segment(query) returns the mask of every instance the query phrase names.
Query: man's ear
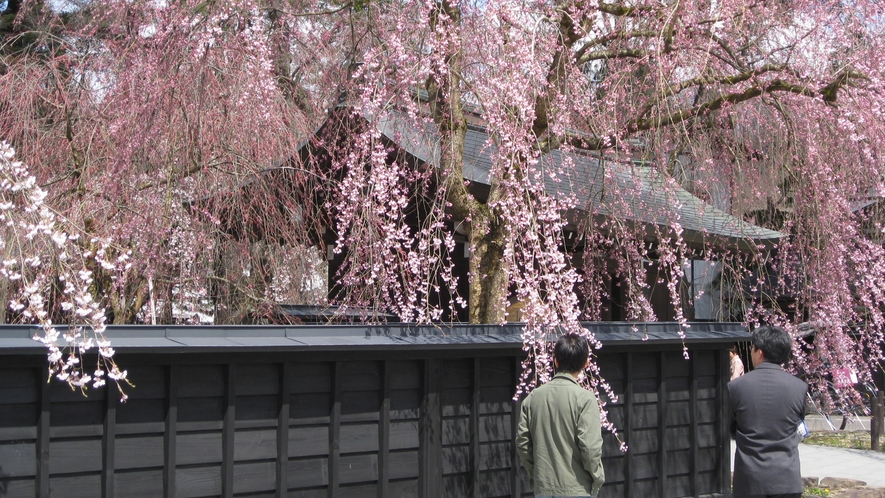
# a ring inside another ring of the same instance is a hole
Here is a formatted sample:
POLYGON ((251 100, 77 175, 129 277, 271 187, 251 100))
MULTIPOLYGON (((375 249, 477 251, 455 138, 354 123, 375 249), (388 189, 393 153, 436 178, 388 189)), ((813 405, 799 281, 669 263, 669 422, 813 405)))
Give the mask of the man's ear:
POLYGON ((553 360, 554 370, 558 370, 559 367, 557 359, 556 360, 555 356, 553 360))
POLYGON ((589 365, 590 361, 589 357, 588 357, 585 362, 585 363, 582 368, 582 371, 587 369, 589 365))

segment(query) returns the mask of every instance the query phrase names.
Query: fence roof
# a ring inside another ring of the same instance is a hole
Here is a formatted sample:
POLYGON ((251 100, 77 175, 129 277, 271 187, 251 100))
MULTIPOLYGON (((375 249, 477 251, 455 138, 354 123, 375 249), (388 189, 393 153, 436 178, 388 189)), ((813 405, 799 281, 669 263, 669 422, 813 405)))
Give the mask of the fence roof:
MULTIPOLYGON (((227 326, 161 326, 141 325, 109 326, 105 334, 117 351, 131 353, 206 352, 329 350, 394 350, 406 348, 421 349, 462 349, 467 348, 494 349, 522 347, 523 324, 490 325, 459 324, 434 326, 396 323, 377 325, 301 325, 297 326, 253 325, 227 326)), ((588 322, 583 325, 605 346, 682 344, 678 324, 670 322, 627 323, 623 322, 588 322)), ((690 323, 685 330, 685 345, 704 343, 731 343, 749 338, 746 328, 737 323, 690 323)), ((37 325, 0 325, 0 354, 31 354, 44 351, 43 346, 32 338, 43 333, 37 325)))

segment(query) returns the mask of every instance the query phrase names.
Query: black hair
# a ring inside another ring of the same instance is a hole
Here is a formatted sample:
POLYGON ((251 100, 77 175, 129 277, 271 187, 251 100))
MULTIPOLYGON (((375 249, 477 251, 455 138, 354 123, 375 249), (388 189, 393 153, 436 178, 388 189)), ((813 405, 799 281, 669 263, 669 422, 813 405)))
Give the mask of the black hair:
POLYGON ((554 356, 558 364, 558 371, 572 373, 580 372, 584 368, 589 356, 589 345, 587 340, 581 335, 574 333, 568 333, 561 336, 557 341, 554 347, 554 356))
POLYGON ((751 344, 757 349, 762 351, 766 362, 775 363, 781 365, 791 357, 792 340, 788 333, 782 328, 774 326, 764 326, 754 330, 752 334, 751 344))

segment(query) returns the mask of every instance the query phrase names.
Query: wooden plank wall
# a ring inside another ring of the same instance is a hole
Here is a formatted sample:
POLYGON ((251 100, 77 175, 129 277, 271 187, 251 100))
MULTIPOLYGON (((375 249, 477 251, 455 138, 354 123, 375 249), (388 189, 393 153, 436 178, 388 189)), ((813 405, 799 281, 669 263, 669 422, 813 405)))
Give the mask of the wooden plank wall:
MULTIPOLYGON (((42 358, 0 362, 0 497, 143 497, 266 496, 330 497, 502 497, 531 495, 525 471, 518 466, 513 441, 519 404, 511 400, 520 364, 514 356, 346 359, 301 357, 280 362, 280 355, 244 354, 189 362, 187 355, 153 356, 149 362, 126 364, 136 388, 128 388, 129 401, 120 405, 116 389, 91 390, 87 398, 56 381, 46 383, 42 358)), ((610 352, 599 357, 603 372, 620 398, 608 404, 610 416, 632 451, 618 452, 619 441, 611 434, 605 434, 604 460, 608 482, 600 496, 695 496, 722 492, 728 454, 723 445, 720 351, 695 351, 690 362, 683 361, 680 351, 650 352, 610 352)))
POLYGON ((681 497, 723 493, 728 489, 720 467, 729 465, 730 460, 722 458, 730 449, 728 439, 722 439, 724 421, 720 407, 719 391, 720 374, 718 366, 720 351, 692 351, 690 361, 684 361, 681 351, 611 353, 600 356, 600 368, 618 396, 616 403, 604 396, 611 420, 620 430, 619 437, 630 447, 627 453, 618 452, 620 441, 610 433, 604 433, 604 464, 607 482, 600 494, 601 498, 638 496, 681 497))

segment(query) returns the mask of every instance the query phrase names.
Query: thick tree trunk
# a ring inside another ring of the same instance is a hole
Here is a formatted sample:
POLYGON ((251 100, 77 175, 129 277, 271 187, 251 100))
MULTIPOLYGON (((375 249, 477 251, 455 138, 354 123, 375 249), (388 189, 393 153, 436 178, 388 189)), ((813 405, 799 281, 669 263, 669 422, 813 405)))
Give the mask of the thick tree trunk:
MULTIPOLYGON (((439 128, 441 138, 440 157, 441 178, 454 219, 462 224, 467 231, 472 252, 469 261, 469 291, 468 302, 470 323, 503 323, 506 311, 505 301, 508 296, 508 273, 504 259, 504 253, 507 236, 506 228, 490 209, 473 197, 465 185, 463 171, 463 157, 467 127, 467 122, 462 101, 461 82, 463 55, 459 44, 442 44, 448 71, 430 76, 425 83, 431 114, 439 128)), ((459 26, 461 22, 461 12, 457 3, 445 0, 438 4, 438 10, 431 14, 431 27, 435 30, 440 28, 440 13, 444 13, 452 25, 459 26)), ((492 201, 498 188, 494 184, 488 201, 492 201)))
MULTIPOLYGON (((123 295, 115 298, 113 296, 110 303, 111 310, 113 317, 112 323, 115 325, 130 324, 136 323, 136 318, 138 313, 144 306, 148 298, 146 279, 138 278, 137 282, 126 286, 123 295)), ((116 296, 112 291, 109 295, 116 296)))
POLYGON ((502 323, 505 319, 509 280, 504 255, 506 240, 505 226, 493 219, 474 219, 470 233, 470 244, 473 249, 469 261, 469 322, 477 324, 487 324, 502 323))

